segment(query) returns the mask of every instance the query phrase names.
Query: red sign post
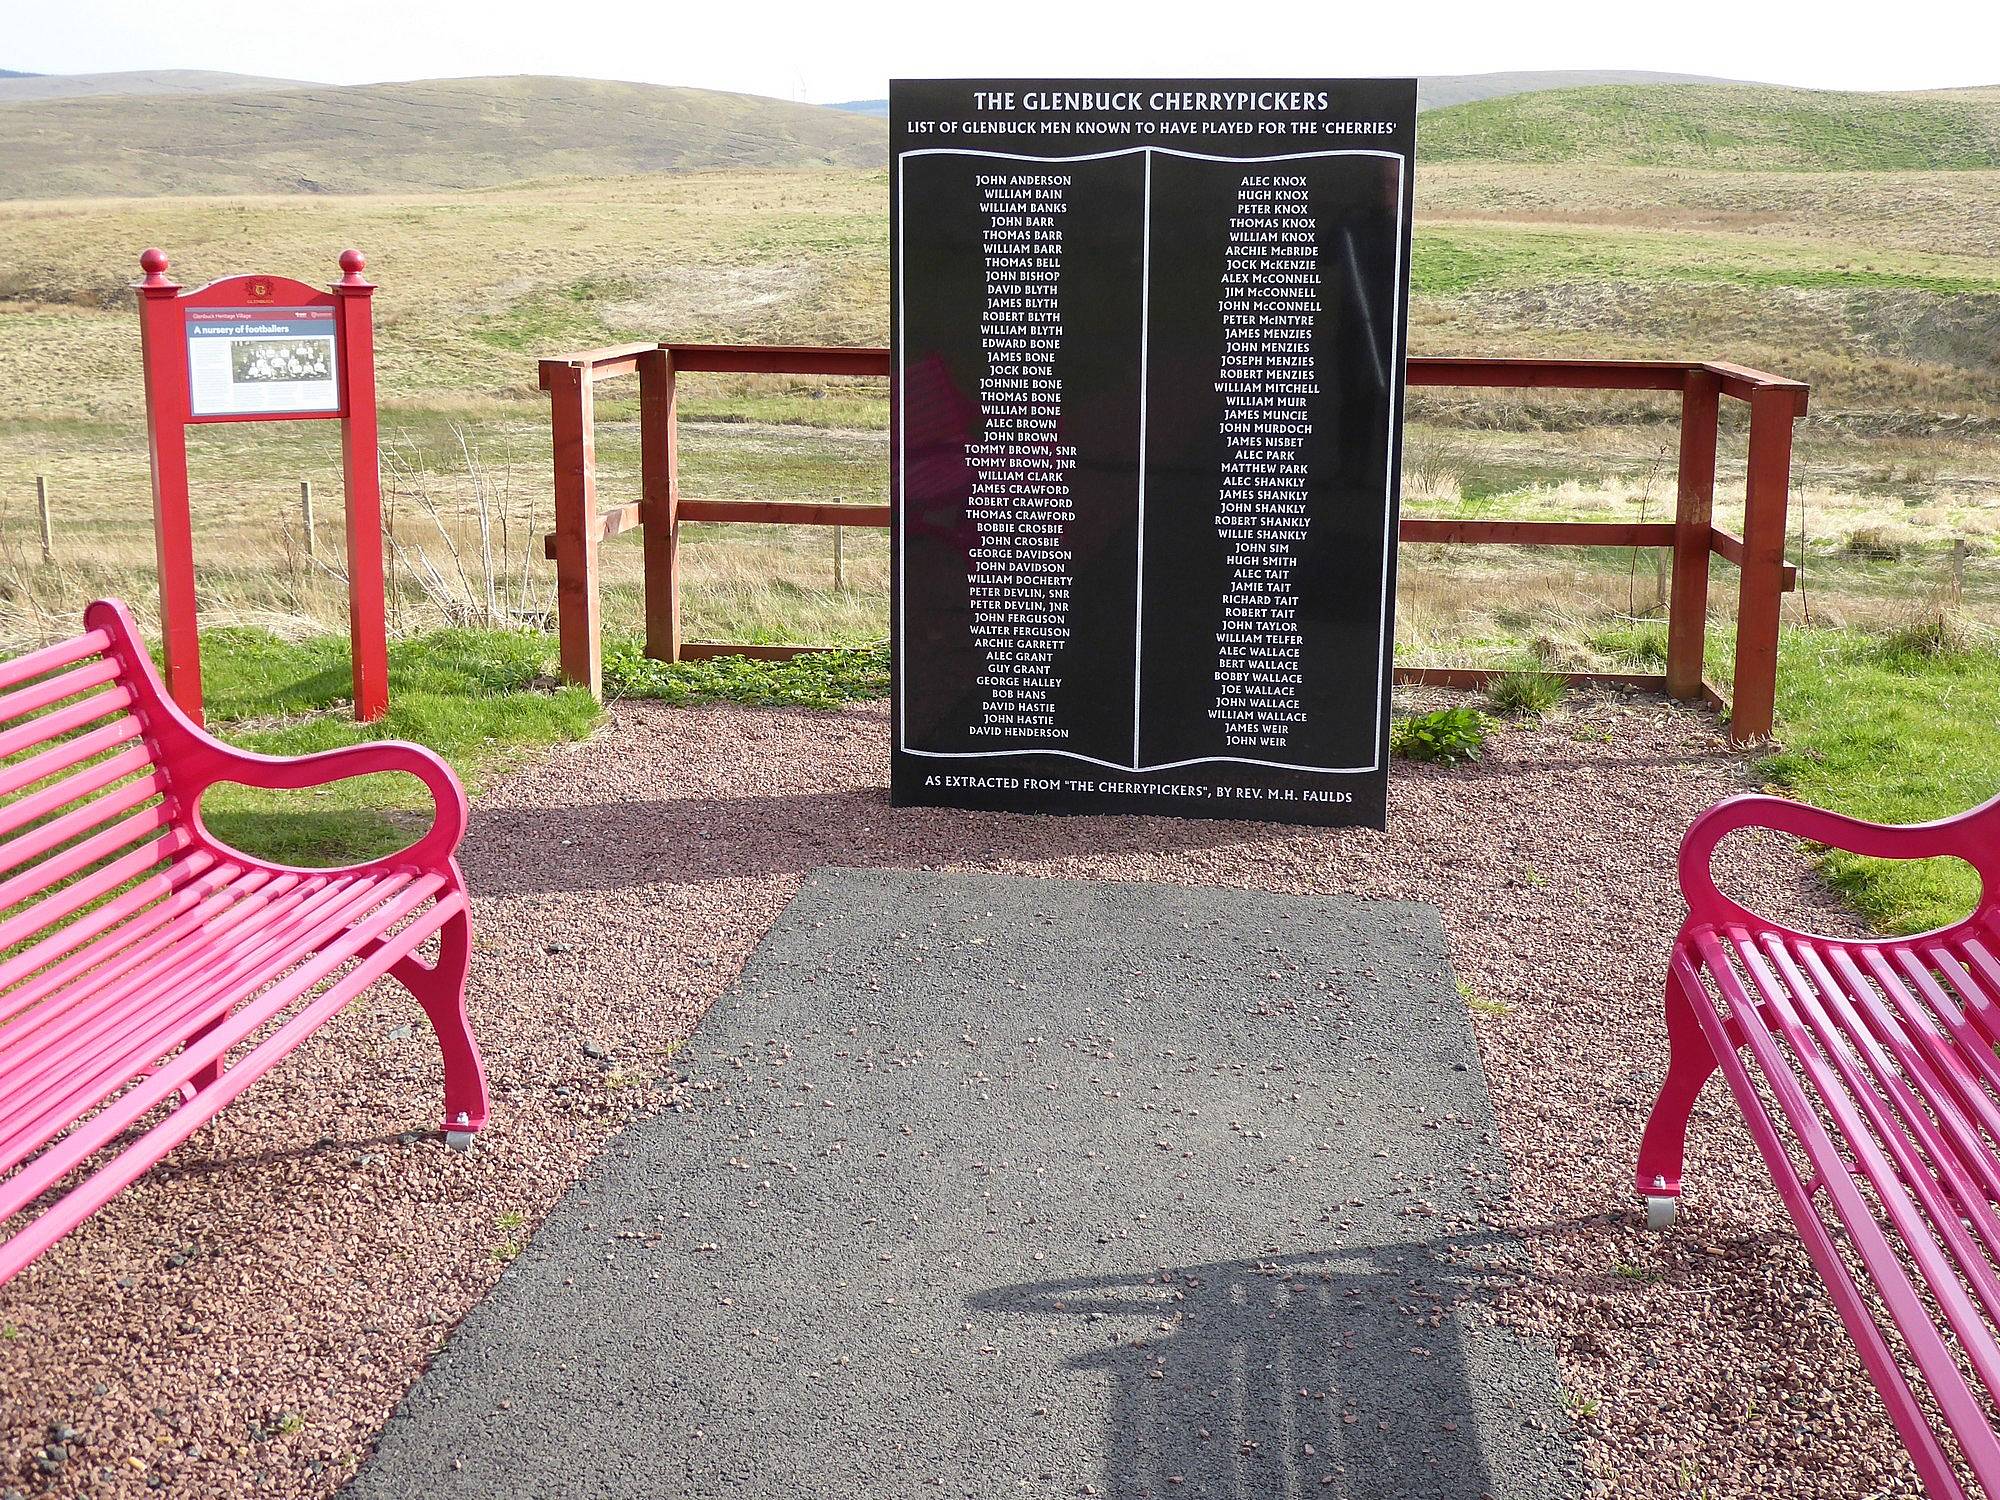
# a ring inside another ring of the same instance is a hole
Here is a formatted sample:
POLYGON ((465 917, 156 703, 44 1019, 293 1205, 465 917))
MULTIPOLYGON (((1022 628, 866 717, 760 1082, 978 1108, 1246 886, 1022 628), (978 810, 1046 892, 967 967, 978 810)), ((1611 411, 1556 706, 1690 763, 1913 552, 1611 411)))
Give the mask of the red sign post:
POLYGON ((341 419, 353 689, 356 719, 380 719, 388 705, 385 599, 372 315, 373 284, 362 278, 366 260, 357 249, 341 252, 342 279, 323 292, 286 277, 235 275, 187 292, 167 277, 168 259, 159 249, 146 249, 139 258, 145 277, 134 285, 139 297, 167 685, 176 704, 199 721, 203 712, 185 428, 190 424, 328 418, 341 419))

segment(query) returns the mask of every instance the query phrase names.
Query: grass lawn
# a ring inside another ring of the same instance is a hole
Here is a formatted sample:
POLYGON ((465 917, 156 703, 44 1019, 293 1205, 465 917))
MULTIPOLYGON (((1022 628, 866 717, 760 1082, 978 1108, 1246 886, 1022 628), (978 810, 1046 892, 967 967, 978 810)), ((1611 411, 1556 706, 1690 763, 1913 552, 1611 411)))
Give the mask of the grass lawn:
MULTIPOLYGON (((1770 780, 1801 800, 1872 821, 1910 823, 1951 816, 2000 793, 2000 649, 1985 644, 1933 653, 1913 650, 1893 636, 1801 629, 1786 632, 1781 648, 1778 707, 1783 748, 1761 764, 1770 780)), ((1909 933, 1936 927, 1964 915, 1978 898, 1979 880, 1969 867, 1956 860, 1880 861, 1828 850, 1818 859, 1823 875, 1872 925, 1891 933, 1909 933)))
MULTIPOLYGON (((404 738, 430 747, 450 762, 470 791, 539 748, 589 736, 603 716, 583 690, 554 686, 554 638, 525 632, 450 630, 391 643, 391 711, 379 724, 361 725, 352 720, 346 640, 331 636, 288 641, 261 630, 233 626, 203 633, 203 660, 208 726, 229 743, 266 754, 301 755, 372 740, 404 738)), ((277 792, 223 784, 204 799, 204 817, 218 837, 247 851, 289 864, 318 866, 376 858, 408 844, 428 826, 430 799, 419 783, 402 773, 380 773, 303 791, 277 792)), ((678 703, 730 700, 765 706, 831 707, 888 694, 888 656, 885 644, 770 663, 732 658, 669 665, 647 659, 633 643, 613 643, 606 652, 606 697, 656 698, 678 703)))
MULTIPOLYGON (((1917 823, 1952 816, 2000 794, 2000 644, 1976 635, 1942 649, 1918 626, 1888 632, 1789 627, 1781 635, 1777 712, 1777 748, 1757 765, 1773 789, 1813 805, 1874 822, 1917 823)), ((1814 855, 1820 872, 1851 906, 1883 933, 1906 934, 1932 929, 1963 917, 1979 897, 1977 874, 1958 860, 1887 861, 1823 849, 1814 855)), ((1592 644, 1636 670, 1662 670, 1666 652, 1665 625, 1649 622, 1599 631, 1592 644)), ((1710 634, 1707 655, 1711 680, 1727 680, 1732 645, 1726 635, 1710 634)))
MULTIPOLYGON (((266 632, 237 626, 203 633, 203 663, 209 728, 231 744, 263 753, 294 756, 379 739, 407 739, 429 746, 450 762, 470 790, 536 748, 589 735, 602 717, 596 704, 579 689, 547 690, 553 640, 524 633, 450 631, 391 643, 391 709, 383 721, 365 726, 352 720, 346 640, 335 636, 288 642, 266 632)), ((401 773, 380 773, 303 791, 274 792, 222 784, 203 799, 204 818, 218 837, 249 852, 290 864, 325 865, 376 858, 411 843, 429 823, 429 796, 417 781, 401 773)))

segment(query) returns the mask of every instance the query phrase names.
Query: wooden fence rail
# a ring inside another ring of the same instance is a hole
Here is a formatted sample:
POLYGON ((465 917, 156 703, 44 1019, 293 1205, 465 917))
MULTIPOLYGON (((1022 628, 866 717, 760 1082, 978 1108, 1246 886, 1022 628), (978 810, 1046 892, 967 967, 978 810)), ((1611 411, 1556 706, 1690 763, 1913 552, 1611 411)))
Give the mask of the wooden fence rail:
MULTIPOLYGON (((1665 673, 1570 673, 1570 681, 1617 684, 1705 700, 1730 712, 1731 737, 1742 742, 1769 736, 1773 722, 1781 596, 1795 586, 1796 572, 1784 560, 1793 424, 1807 411, 1807 385, 1724 362, 1412 357, 1407 364, 1410 386, 1679 392, 1681 405, 1676 514, 1671 523, 1402 519, 1403 542, 1671 549, 1667 660, 1665 673), (1732 535, 1712 523, 1721 398, 1746 402, 1750 416, 1743 536, 1732 535), (1739 569, 1732 703, 1703 677, 1711 557, 1720 557, 1739 569)), ((645 654, 668 662, 730 654, 781 659, 824 647, 683 641, 680 629, 679 527, 684 521, 888 527, 891 505, 683 498, 679 480, 676 380, 684 371, 890 377, 890 351, 881 348, 637 343, 543 358, 539 379, 552 404, 556 530, 544 538, 545 554, 556 563, 561 665, 565 678, 602 696, 599 543, 634 528, 643 531, 645 654), (638 501, 603 509, 597 497, 593 396, 596 383, 628 375, 639 377, 641 490, 638 501)), ((1479 687, 1493 672, 1476 668, 1397 668, 1397 681, 1479 687)))

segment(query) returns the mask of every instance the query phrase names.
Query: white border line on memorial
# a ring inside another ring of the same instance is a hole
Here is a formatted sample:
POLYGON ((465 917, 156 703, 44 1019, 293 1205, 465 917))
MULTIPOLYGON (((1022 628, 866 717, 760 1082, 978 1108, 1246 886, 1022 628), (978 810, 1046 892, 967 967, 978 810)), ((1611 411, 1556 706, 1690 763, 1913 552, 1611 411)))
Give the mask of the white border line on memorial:
MULTIPOLYGON (((951 155, 1049 164, 1110 159, 1144 152, 1148 157, 1146 211, 1142 245, 1142 296, 1149 302, 1150 254, 1150 156, 1157 152, 1200 161, 1253 164, 1334 157, 1373 157, 1393 161, 1397 166, 1396 263, 1400 271, 1404 253, 1405 159, 1402 153, 1359 148, 1285 153, 1256 157, 1209 154, 1155 146, 1135 146, 1108 151, 1061 156, 941 147, 903 151, 896 158, 897 262, 896 306, 897 332, 896 388, 905 390, 906 304, 903 282, 904 162, 912 156, 951 155)), ((1072 751, 1042 746, 954 752, 918 749, 909 745, 904 673, 898 673, 900 752, 929 758, 978 759, 1032 755, 1056 756, 1139 775, 1200 764, 1227 763, 1328 774, 1365 774, 1381 769, 1383 705, 1377 692, 1373 758, 1367 765, 1338 767, 1290 763, 1233 755, 1208 756, 1151 765, 1138 765, 1138 677, 1142 662, 1135 637, 1135 764, 1127 765, 1072 751)), ((1384 549, 1381 570, 1378 675, 1388 670, 1391 550, 1393 546, 1394 471, 1401 414, 1401 385, 1390 380, 1390 439, 1384 477, 1384 549)), ((896 619, 907 629, 905 604, 907 484, 906 424, 899 405, 897 430, 898 470, 895 518, 897 548, 896 619)), ((1147 321, 1142 315, 1140 519, 1143 523, 1145 382, 1147 321)), ((1404 316, 1405 278, 1397 277, 1391 350, 1401 336, 1404 316)), ((1144 579, 1142 566, 1136 583, 1142 612, 1144 579)), ((1140 551, 1143 562, 1143 527, 1141 523, 1140 551)))

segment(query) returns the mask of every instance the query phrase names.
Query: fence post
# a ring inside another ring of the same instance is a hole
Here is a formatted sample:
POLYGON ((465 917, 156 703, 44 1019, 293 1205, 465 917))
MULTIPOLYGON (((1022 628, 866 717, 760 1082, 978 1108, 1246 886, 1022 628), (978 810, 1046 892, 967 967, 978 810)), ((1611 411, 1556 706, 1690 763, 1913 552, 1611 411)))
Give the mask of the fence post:
POLYGON ((175 703, 197 723, 203 722, 203 700, 185 430, 187 419, 186 350, 179 284, 166 275, 170 263, 161 251, 151 247, 142 253, 140 263, 146 275, 136 287, 139 302, 155 524, 156 568, 160 586, 162 646, 165 682, 175 703))
POLYGON ((1790 464, 1796 397, 1791 389, 1760 387, 1751 391, 1744 527, 1730 737, 1737 743, 1768 737, 1773 728, 1790 464))
POLYGON ((832 528, 834 549, 833 554, 834 584, 836 592, 844 592, 844 527, 836 526, 832 528))
POLYGON ((300 481, 300 501, 305 553, 309 561, 317 561, 316 533, 312 482, 307 479, 300 481))
POLYGON ((53 563, 53 548, 52 523, 46 476, 38 474, 36 478, 37 503, 42 557, 45 563, 53 563))
POLYGON ((541 365, 542 383, 551 395, 559 656, 564 679, 587 688, 594 697, 602 697, 599 579, 595 529, 597 516, 591 371, 587 364, 550 361, 541 365))
POLYGON ((663 347, 642 352, 636 360, 640 386, 641 507, 646 641, 645 655, 670 663, 680 658, 680 624, 678 558, 678 452, 676 376, 670 349, 663 347))
POLYGON ((340 327, 342 402, 341 434, 351 667, 355 718, 363 723, 378 720, 388 712, 389 700, 386 612, 387 586, 381 497, 378 417, 374 371, 372 297, 375 286, 364 278, 365 256, 350 248, 339 255, 342 278, 331 286, 340 327))
POLYGON ((1705 632, 1708 610, 1712 515, 1718 434, 1719 378, 1707 369, 1690 369, 1683 386, 1678 469, 1677 498, 1668 627, 1667 691, 1675 699, 1692 699, 1700 696, 1704 675, 1705 632))

